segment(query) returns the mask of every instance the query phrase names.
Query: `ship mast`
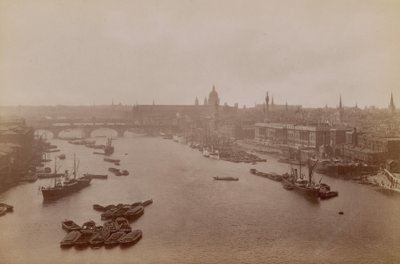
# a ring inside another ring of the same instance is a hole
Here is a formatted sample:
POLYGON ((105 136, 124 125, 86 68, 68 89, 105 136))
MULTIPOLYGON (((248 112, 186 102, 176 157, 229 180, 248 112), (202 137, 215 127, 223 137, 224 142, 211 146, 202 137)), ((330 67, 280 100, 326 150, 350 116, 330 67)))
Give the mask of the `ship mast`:
POLYGON ((54 173, 56 176, 57 172, 57 164, 56 160, 57 162, 57 158, 58 157, 54 156, 54 162, 55 160, 54 165, 54 173))
POLYGON ((309 186, 311 186, 312 180, 312 178, 313 172, 318 162, 318 160, 312 165, 310 164, 310 160, 309 158, 308 163, 309 176, 309 180, 308 182, 309 186))
POLYGON ((301 152, 299 149, 297 153, 298 154, 299 164, 299 175, 297 175, 301 178, 299 179, 302 179, 302 167, 301 156, 301 152))
POLYGON ((73 175, 74 173, 74 179, 76 179, 76 156, 74 152, 74 170, 73 175))

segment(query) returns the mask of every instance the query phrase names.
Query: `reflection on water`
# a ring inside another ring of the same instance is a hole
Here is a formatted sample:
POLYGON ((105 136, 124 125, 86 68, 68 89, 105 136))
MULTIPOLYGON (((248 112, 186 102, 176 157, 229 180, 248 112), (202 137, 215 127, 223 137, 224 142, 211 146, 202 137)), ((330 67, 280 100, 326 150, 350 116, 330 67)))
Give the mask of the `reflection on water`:
MULTIPOLYGON (((248 170, 252 167, 264 171, 287 172, 289 167, 268 156, 268 162, 255 165, 230 163, 203 158, 199 152, 185 145, 168 140, 130 135, 113 141, 116 151, 113 157, 121 160, 120 168, 130 170, 130 175, 126 177, 109 176, 107 180, 92 180, 91 186, 58 200, 44 203, 38 187, 50 184, 50 179, 18 185, 0 195, 0 201, 15 205, 14 212, 0 217, 0 263, 288 263, 366 263, 396 263, 400 256, 398 249, 400 242, 400 195, 383 195, 370 187, 339 179, 324 177, 323 181, 331 185, 332 189, 339 191, 339 197, 324 201, 311 200, 296 192, 283 189, 280 183, 251 175, 248 170), (105 205, 119 203, 129 203, 151 199, 155 200, 153 204, 147 207, 143 216, 132 224, 132 228, 143 230, 143 238, 135 246, 125 249, 120 247, 78 250, 74 248, 60 250, 59 243, 66 233, 61 228, 61 220, 71 219, 80 224, 91 219, 101 225, 100 213, 91 209, 94 203, 105 205), (213 176, 223 176, 239 177, 239 182, 213 181, 213 176), (344 211, 345 215, 338 215, 338 211, 344 211)), ((103 156, 93 154, 93 149, 69 144, 62 140, 52 140, 68 158, 59 162, 60 170, 71 169, 73 164, 72 156, 75 152, 80 162, 80 173, 106 174, 110 164, 103 161, 103 156)), ((102 145, 106 138, 95 138, 102 145)))

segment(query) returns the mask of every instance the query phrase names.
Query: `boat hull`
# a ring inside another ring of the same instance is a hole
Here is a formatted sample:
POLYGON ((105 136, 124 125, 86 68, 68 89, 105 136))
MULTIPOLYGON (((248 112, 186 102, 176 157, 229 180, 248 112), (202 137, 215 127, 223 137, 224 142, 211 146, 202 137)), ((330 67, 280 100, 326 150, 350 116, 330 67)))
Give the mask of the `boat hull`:
POLYGON ((304 186, 300 186, 290 181, 289 179, 283 178, 282 181, 282 183, 285 188, 285 189, 294 190, 305 195, 312 197, 319 198, 319 188, 313 188, 304 186))
POLYGON ((91 179, 89 178, 79 178, 75 184, 60 186, 61 187, 56 187, 42 188, 42 194, 44 199, 47 200, 51 200, 63 197, 89 186, 90 184, 91 179))

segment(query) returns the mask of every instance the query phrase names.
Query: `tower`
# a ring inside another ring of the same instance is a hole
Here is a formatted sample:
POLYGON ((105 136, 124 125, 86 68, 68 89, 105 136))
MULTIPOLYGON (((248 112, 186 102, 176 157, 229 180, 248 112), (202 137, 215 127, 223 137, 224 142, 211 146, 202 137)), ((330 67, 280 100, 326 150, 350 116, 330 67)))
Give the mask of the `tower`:
POLYGON ((344 113, 344 109, 343 107, 341 95, 340 96, 339 104, 338 108, 339 116, 339 121, 342 122, 343 120, 344 113))
POLYGON ((390 102, 389 106, 389 110, 392 112, 395 112, 396 109, 394 103, 393 97, 393 93, 391 92, 390 102))
POLYGON ((269 116, 269 95, 267 90, 265 101, 265 112, 264 121, 267 121, 269 116))
POLYGON ((198 106, 199 105, 199 101, 197 97, 195 99, 195 105, 198 106))

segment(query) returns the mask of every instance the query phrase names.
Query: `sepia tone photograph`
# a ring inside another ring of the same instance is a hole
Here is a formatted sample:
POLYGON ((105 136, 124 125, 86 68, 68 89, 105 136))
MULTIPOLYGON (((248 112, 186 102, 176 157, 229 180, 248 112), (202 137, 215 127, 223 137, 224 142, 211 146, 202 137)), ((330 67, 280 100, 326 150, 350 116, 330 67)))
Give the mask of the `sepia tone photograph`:
POLYGON ((364 263, 400 263, 400 0, 394 0, 139 0, 0 0, 0 264, 128 264, 163 264, 364 263))

